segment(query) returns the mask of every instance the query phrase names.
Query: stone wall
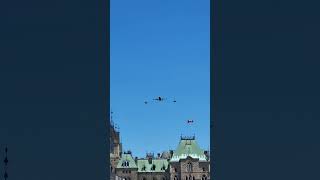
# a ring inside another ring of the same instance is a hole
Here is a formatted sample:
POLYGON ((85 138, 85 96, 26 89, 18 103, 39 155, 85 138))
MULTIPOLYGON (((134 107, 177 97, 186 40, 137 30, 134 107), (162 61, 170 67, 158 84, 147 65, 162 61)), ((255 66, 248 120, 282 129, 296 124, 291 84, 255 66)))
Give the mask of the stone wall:
POLYGON ((123 178, 127 180, 137 180, 138 178, 137 171, 137 167, 136 169, 126 168, 117 168, 116 171, 116 175, 123 178))
POLYGON ((170 176, 168 172, 140 172, 138 173, 138 177, 139 179, 137 180, 170 180, 170 176))

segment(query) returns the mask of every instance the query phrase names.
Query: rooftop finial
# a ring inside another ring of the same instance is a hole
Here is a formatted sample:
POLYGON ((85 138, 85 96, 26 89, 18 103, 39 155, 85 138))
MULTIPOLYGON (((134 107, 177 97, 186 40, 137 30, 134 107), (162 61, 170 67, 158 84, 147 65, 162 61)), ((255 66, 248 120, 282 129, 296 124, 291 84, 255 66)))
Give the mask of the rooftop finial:
POLYGON ((112 117, 113 113, 112 108, 110 112, 110 119, 112 128, 114 126, 113 119, 113 115, 112 117))

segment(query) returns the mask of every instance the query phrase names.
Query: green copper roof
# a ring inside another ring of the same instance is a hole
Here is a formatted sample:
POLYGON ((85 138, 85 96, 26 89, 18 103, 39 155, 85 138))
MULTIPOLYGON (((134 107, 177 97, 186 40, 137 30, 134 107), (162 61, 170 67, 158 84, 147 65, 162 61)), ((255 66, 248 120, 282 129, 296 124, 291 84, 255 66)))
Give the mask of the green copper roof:
POLYGON ((181 139, 179 144, 176 150, 175 150, 171 159, 170 162, 177 162, 181 159, 185 159, 189 156, 192 158, 199 159, 199 161, 207 161, 206 157, 203 150, 199 147, 195 139, 194 138, 192 139, 181 139))
POLYGON ((148 159, 139 159, 138 161, 137 159, 138 168, 138 172, 165 172, 165 171, 168 167, 168 161, 165 159, 152 159, 152 163, 150 164, 149 165, 148 159), (155 165, 155 170, 152 170, 152 166, 155 165), (145 166, 145 170, 144 168, 145 166))
POLYGON ((117 168, 137 168, 137 166, 131 154, 122 154, 121 158, 118 163, 117 166, 117 168))

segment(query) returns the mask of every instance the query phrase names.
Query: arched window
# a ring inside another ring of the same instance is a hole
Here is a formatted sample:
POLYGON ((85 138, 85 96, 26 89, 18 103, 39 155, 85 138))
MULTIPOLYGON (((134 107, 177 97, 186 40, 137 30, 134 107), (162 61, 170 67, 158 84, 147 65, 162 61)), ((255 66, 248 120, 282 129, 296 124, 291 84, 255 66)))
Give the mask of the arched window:
POLYGON ((202 180, 207 180, 207 179, 206 175, 203 175, 202 178, 202 180))
POLYGON ((128 167, 129 166, 129 162, 128 161, 124 161, 122 164, 123 167, 128 167))
POLYGON ((192 163, 190 161, 188 164, 187 162, 186 171, 188 172, 192 172, 192 163))
POLYGON ((195 177, 193 175, 193 180, 195 180, 195 177))
POLYGON ((186 180, 188 180, 188 176, 186 176, 186 180))

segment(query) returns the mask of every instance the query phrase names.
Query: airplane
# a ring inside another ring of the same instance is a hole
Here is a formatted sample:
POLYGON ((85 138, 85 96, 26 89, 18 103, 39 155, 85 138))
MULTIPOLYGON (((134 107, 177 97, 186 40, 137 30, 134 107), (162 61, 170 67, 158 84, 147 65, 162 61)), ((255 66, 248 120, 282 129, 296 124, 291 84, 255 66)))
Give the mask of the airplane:
POLYGON ((193 123, 195 121, 191 120, 187 120, 187 123, 193 123))
MULTIPOLYGON (((153 99, 155 101, 161 102, 167 100, 167 98, 161 97, 160 96, 153 99)), ((148 101, 144 101, 144 104, 148 104, 149 102, 148 101)), ((171 102, 176 103, 177 101, 175 99, 171 102)))
POLYGON ((164 101, 165 99, 165 98, 158 96, 160 97, 158 97, 152 100, 158 101, 161 102, 159 101, 164 101))

